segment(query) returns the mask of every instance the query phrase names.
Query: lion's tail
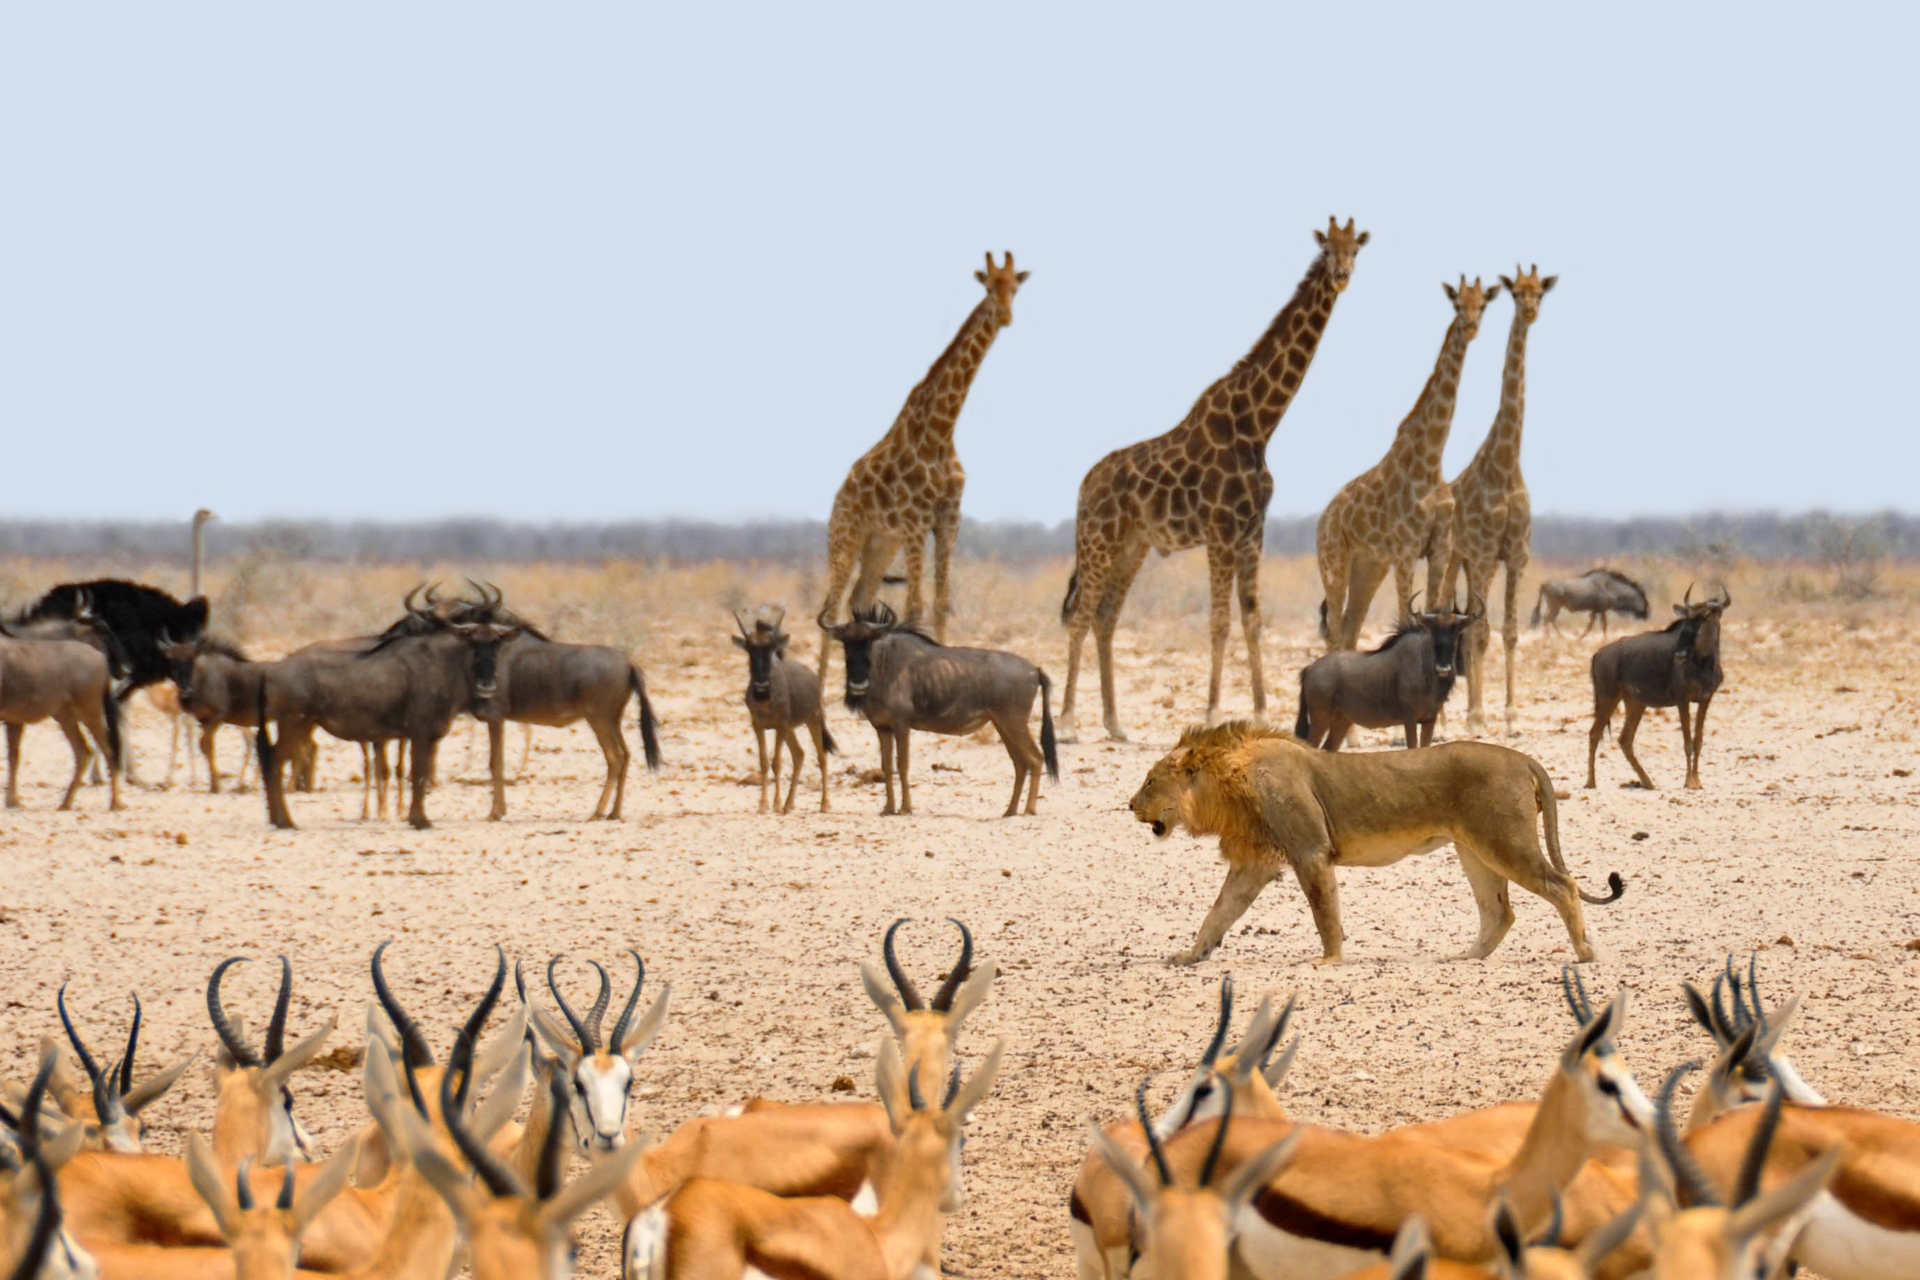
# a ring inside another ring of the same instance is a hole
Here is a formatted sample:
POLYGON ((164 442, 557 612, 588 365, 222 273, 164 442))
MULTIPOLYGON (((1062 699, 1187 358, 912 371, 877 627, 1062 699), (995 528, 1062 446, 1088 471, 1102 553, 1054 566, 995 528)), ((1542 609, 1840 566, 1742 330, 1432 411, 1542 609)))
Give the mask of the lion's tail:
MULTIPOLYGON (((1551 777, 1538 762, 1529 758, 1528 763, 1533 776, 1537 798, 1543 817, 1545 841, 1550 858, 1555 869, 1572 879, 1563 858, 1560 844, 1556 797, 1551 777)), ((1607 896, 1592 895, 1574 883, 1579 896, 1584 902, 1603 906, 1619 900, 1624 895, 1624 881, 1618 872, 1609 872, 1607 877, 1609 892, 1607 896)))

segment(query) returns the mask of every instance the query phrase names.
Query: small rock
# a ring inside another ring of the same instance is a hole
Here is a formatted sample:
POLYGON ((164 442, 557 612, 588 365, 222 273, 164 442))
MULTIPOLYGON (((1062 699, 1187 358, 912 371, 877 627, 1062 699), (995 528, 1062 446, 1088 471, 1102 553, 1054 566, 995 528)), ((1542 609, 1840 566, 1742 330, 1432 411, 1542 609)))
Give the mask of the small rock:
POLYGON ((1632 833, 1631 839, 1637 842, 1646 840, 1650 838, 1650 832, 1643 830, 1639 830, 1632 833))
POLYGON ((1776 941, 1775 945, 1786 947, 1794 947, 1795 943, 1791 936, 1783 934, 1776 941))
POLYGON ((1914 938, 1903 944, 1903 949, 1913 952, 1920 952, 1920 938, 1914 938))
MULTIPOLYGON (((1001 873, 1004 878, 1011 878, 1013 874, 1010 869, 1002 869, 1001 873)), ((1916 947, 1915 949, 1920 949, 1920 947, 1916 947)))
POLYGON ((850 1056, 857 1059, 869 1059, 875 1057, 875 1050, 869 1045, 856 1045, 851 1049, 850 1056))
POLYGON ((852 1093, 855 1089, 855 1084, 851 1077, 844 1075, 834 1077, 830 1085, 830 1091, 837 1093, 852 1093))
POLYGON ((175 834, 174 841, 178 846, 187 846, 189 843, 189 839, 185 831, 175 834))

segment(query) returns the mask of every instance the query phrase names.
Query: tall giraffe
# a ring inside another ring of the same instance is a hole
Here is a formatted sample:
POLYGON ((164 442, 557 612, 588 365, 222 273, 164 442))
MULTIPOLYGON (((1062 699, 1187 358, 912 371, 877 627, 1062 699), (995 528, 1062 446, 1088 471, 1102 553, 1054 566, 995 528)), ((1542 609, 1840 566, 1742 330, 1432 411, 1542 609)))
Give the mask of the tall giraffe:
POLYGON ((1483 727, 1483 662, 1490 644, 1487 598, 1495 571, 1504 566, 1504 611, 1502 626, 1505 668, 1507 733, 1513 733, 1514 673, 1519 582, 1529 562, 1531 524, 1529 495, 1521 473, 1520 457, 1525 401, 1525 358, 1528 333, 1539 312, 1541 298, 1557 283, 1557 276, 1539 277, 1536 263, 1531 272, 1499 277, 1516 304, 1506 353, 1500 407, 1486 440, 1451 486, 1455 504, 1452 546, 1443 590, 1446 600, 1453 599, 1457 573, 1464 565, 1470 613, 1482 615, 1474 625, 1466 670, 1469 695, 1469 730, 1477 732, 1483 727))
POLYGON ((1238 585, 1255 714, 1265 714, 1258 589, 1265 516, 1274 485, 1264 459, 1268 443, 1309 368, 1337 298, 1347 287, 1358 250, 1370 237, 1330 218, 1328 231, 1313 233, 1320 248, 1293 295, 1249 353, 1201 395, 1180 424, 1167 433, 1108 454, 1088 472, 1080 488, 1076 524, 1076 561, 1061 613, 1069 632, 1068 672, 1061 714, 1069 741, 1077 735, 1074 706, 1083 641, 1090 626, 1096 634, 1105 729, 1110 739, 1125 740, 1117 715, 1111 643, 1119 611, 1149 548, 1164 554, 1205 544, 1210 574, 1212 658, 1207 723, 1217 722, 1235 581, 1238 585))
POLYGON ((818 620, 824 631, 819 671, 825 680, 833 646, 825 632, 858 565, 848 609, 854 613, 871 603, 896 552, 904 545, 907 583, 906 621, 917 624, 922 614, 926 538, 931 533, 934 545, 934 634, 942 640, 950 607, 949 564, 958 529, 965 474, 954 449, 953 430, 974 376, 1000 329, 1012 323, 1011 300, 1031 272, 1014 270, 1011 250, 1001 267, 986 253, 986 270, 974 272, 987 294, 962 324, 954 339, 911 392, 889 432, 854 464, 836 496, 828 527, 829 588, 818 620))
POLYGON ((1428 595, 1431 603, 1447 564, 1454 505, 1442 472, 1442 457, 1455 409, 1460 373, 1468 343, 1475 336, 1484 306, 1499 294, 1499 285, 1485 290, 1478 279, 1468 285, 1463 274, 1459 286, 1442 284, 1455 310, 1432 373, 1382 461, 1349 482, 1336 495, 1320 517, 1317 533, 1318 563, 1324 590, 1320 624, 1330 648, 1354 648, 1373 596, 1390 568, 1394 572, 1400 622, 1410 620, 1415 561, 1428 559, 1428 595))

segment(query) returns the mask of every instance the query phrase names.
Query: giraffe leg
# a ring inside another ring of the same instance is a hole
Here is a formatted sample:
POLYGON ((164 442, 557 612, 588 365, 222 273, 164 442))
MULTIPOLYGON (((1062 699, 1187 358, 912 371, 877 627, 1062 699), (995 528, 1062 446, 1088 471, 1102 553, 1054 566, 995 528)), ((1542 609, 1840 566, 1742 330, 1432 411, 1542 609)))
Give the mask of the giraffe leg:
POLYGON ((1131 585, 1148 550, 1148 545, 1143 538, 1127 548, 1124 554, 1111 566, 1104 591, 1095 609, 1094 624, 1097 654, 1099 661, 1104 726, 1110 741, 1126 741, 1126 736, 1121 727, 1117 711, 1112 645, 1117 619, 1131 585))
POLYGON ((1225 656, 1230 639, 1232 598, 1235 570, 1233 550, 1225 545, 1208 543, 1207 551, 1210 585, 1210 608, 1209 625, 1211 649, 1211 662, 1206 722, 1210 727, 1219 723, 1219 711, 1225 656))
POLYGON ((1062 610, 1062 619, 1068 630, 1067 672, 1059 718, 1060 742, 1079 742, 1076 705, 1079 676, 1085 638, 1094 621, 1098 602, 1103 598, 1106 588, 1107 562, 1103 553, 1097 558, 1089 548, 1078 548, 1074 572, 1062 610))
POLYGON ((1317 557, 1323 589, 1320 617, 1321 636, 1327 643, 1329 651, 1341 647, 1340 638, 1344 628, 1344 612, 1349 576, 1349 560, 1344 548, 1334 538, 1322 538, 1317 557))
POLYGON ((1337 648, 1356 649, 1359 635, 1364 625, 1372 599, 1388 572, 1388 567, 1381 563, 1356 557, 1350 563, 1347 586, 1347 603, 1337 648))
POLYGON ((1504 566, 1504 606, 1501 630, 1503 639, 1505 695, 1503 717, 1506 736, 1516 736, 1518 731, 1515 721, 1515 666, 1519 632, 1519 583, 1528 562, 1523 551, 1506 559, 1504 566))
MULTIPOLYGON (((1417 558, 1406 557, 1393 562, 1393 569, 1397 606, 1396 622, 1402 626, 1412 620, 1412 604, 1417 558)), ((1430 609, 1437 607, 1430 598, 1426 607, 1430 609)))
POLYGON ((830 532, 828 553, 829 585, 819 616, 822 627, 822 647, 817 671, 824 690, 826 684, 833 647, 833 638, 825 632, 825 625, 832 622, 851 579, 861 544, 850 531, 834 530, 830 532))
POLYGON ((1259 600, 1259 577, 1264 541, 1264 530, 1252 534, 1236 548, 1237 582, 1255 720, 1265 721, 1266 697, 1261 646, 1262 618, 1259 600))
POLYGON ((904 544, 906 591, 906 620, 909 625, 919 625, 925 610, 924 585, 927 535, 923 530, 907 535, 904 544))
MULTIPOLYGON (((1468 689, 1468 733, 1476 736, 1484 731, 1484 657, 1489 644, 1490 622, 1484 616, 1472 625, 1466 639, 1466 673, 1468 689)), ((1483 566, 1467 563, 1465 567, 1468 600, 1467 612, 1471 614, 1486 611, 1486 593, 1491 575, 1483 566)), ((1451 586, 1447 596, 1451 600, 1451 586)))
POLYGON ((951 612, 950 568, 951 554, 956 543, 960 516, 959 496, 955 495, 936 510, 933 531, 934 579, 934 637, 944 644, 946 636, 946 625, 951 612))

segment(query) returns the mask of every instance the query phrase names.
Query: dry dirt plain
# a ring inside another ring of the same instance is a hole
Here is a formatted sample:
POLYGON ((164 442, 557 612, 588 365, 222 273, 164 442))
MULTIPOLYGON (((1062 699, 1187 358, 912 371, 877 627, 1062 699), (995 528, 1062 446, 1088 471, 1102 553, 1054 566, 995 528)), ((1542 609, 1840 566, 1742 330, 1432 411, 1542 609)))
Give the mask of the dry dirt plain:
MULTIPOLYGON (((445 744, 431 832, 358 819, 357 753, 335 743, 323 753, 323 791, 292 799, 302 831, 271 833, 258 795, 136 789, 119 815, 90 787, 73 813, 53 813, 67 752, 50 726, 28 732, 23 809, 0 817, 0 1073, 22 1077, 64 981, 82 1021, 103 1043, 123 1028, 129 989, 146 999, 145 1065, 211 1046, 204 978, 223 956, 289 954, 296 965, 295 1033, 338 1013, 340 1047, 359 1047, 369 951, 388 936, 395 987, 439 1043, 484 985, 495 941, 532 966, 563 950, 584 1001, 584 961, 638 948, 676 1001, 669 1026, 640 1064, 636 1117, 663 1127, 753 1093, 822 1099, 841 1075, 871 1098, 871 1047, 884 1029, 855 975, 893 917, 916 916, 901 950, 928 985, 954 955, 947 914, 965 918, 1001 976, 962 1044, 970 1062, 997 1036, 1011 1045, 1004 1076, 969 1134, 965 1208, 949 1229, 948 1266, 957 1275, 1071 1275, 1064 1200, 1088 1119, 1119 1115, 1142 1073, 1184 1070, 1202 1044, 1224 974, 1248 997, 1297 992, 1304 1046, 1284 1093, 1300 1117, 1369 1131, 1534 1093, 1572 1027, 1556 990, 1567 941, 1545 904, 1516 894, 1517 926, 1491 961, 1444 964, 1474 928, 1468 887, 1445 853, 1378 871, 1342 872, 1349 963, 1315 969, 1311 922, 1292 887, 1275 885, 1212 961, 1179 971, 1159 959, 1189 941, 1222 876, 1210 845, 1152 840, 1123 807, 1150 762, 1204 707, 1203 567, 1192 556, 1148 567, 1122 629, 1120 689, 1132 744, 1066 744, 1038 817, 1001 820, 1010 770, 998 743, 921 738, 915 747, 917 815, 881 819, 873 735, 836 704, 833 813, 760 816, 728 607, 779 597, 793 603, 801 653, 814 654, 812 579, 733 566, 500 569, 509 599, 566 637, 620 642, 641 658, 662 718, 666 768, 633 778, 624 824, 585 824, 601 766, 586 731, 542 730, 506 823, 485 822, 484 741, 458 725, 445 744)), ((1920 1019, 1915 720, 1920 667, 1911 581, 1882 581, 1875 599, 1834 601, 1817 567, 1735 565, 1726 634, 1727 685, 1713 707, 1701 793, 1682 792, 1679 734, 1668 713, 1642 726, 1643 760, 1665 791, 1624 790, 1627 769, 1609 740, 1596 792, 1582 791, 1590 639, 1524 636, 1515 744, 1539 757, 1573 797, 1560 807, 1569 864, 1589 887, 1617 869, 1630 887, 1619 905, 1588 910, 1601 955, 1587 983, 1635 997, 1623 1047, 1647 1087, 1708 1043, 1687 1024, 1678 983, 1707 979, 1726 954, 1758 948, 1769 991, 1807 997, 1789 1044, 1805 1074, 1833 1098, 1920 1116, 1912 1081, 1920 1019)), ((220 626, 265 653, 380 625, 419 569, 335 569, 261 555, 224 569, 211 584, 220 626)), ((1066 566, 1014 571, 971 563, 960 570, 954 639, 1018 648, 1064 681, 1064 637, 1053 618, 1066 566)), ((1316 651, 1312 565, 1275 559, 1267 566, 1268 660, 1279 715, 1291 720, 1296 670, 1316 651)), ((300 1115, 330 1144, 363 1119, 356 1075, 319 1068, 299 1079, 300 1115)), ((150 1112, 158 1146, 171 1151, 210 1115, 204 1072, 150 1112)), ((0 565, 0 597, 16 602, 91 565, 0 565)), ((598 1209, 584 1223, 583 1275, 614 1275, 615 1223, 598 1209)), ((164 773, 166 721, 140 702, 133 735, 146 776, 164 773)), ((234 975, 229 1006, 265 1018, 273 968, 259 963, 234 975)), ((1701 566, 1639 564, 1662 611, 1701 566)), ((1229 710, 1250 707, 1239 660, 1229 670, 1229 710)), ((1464 690, 1445 729, 1464 729, 1464 690)), ((1098 724, 1095 685, 1081 723, 1098 724)))

